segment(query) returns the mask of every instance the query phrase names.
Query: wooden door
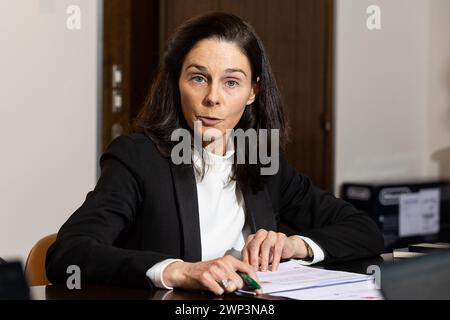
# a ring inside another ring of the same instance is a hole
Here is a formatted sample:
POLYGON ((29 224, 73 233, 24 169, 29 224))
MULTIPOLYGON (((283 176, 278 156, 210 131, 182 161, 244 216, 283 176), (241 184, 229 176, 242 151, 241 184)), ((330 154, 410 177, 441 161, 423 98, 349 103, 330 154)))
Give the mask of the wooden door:
POLYGON ((103 57, 102 120, 102 151, 116 136, 129 132, 132 120, 137 114, 145 98, 152 79, 156 72, 159 59, 159 1, 153 0, 108 0, 103 2, 104 7, 103 36, 103 57))

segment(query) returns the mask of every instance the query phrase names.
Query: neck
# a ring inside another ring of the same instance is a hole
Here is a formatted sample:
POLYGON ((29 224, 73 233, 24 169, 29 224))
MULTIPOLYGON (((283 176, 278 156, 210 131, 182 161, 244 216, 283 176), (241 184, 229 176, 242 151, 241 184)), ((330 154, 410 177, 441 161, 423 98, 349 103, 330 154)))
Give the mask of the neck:
POLYGON ((207 151, 217 155, 221 156, 225 155, 227 149, 228 135, 224 134, 220 139, 218 139, 211 141, 207 141, 203 142, 203 146, 207 151))
POLYGON ((225 154, 226 150, 226 142, 222 139, 218 140, 217 140, 210 142, 204 143, 203 146, 207 151, 217 155, 223 156, 225 154))

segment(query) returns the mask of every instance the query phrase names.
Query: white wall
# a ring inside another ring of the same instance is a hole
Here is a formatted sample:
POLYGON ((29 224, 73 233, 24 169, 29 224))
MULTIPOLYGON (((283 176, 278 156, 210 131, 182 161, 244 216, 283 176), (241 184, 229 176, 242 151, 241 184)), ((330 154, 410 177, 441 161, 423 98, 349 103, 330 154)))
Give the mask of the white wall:
POLYGON ((99 50, 99 2, 92 0, 0 0, 0 37, 2 41, 0 53, 0 113, 1 117, 0 136, 0 257, 8 259, 25 259, 32 245, 42 236, 56 232, 69 215, 82 203, 86 194, 95 185, 97 165, 98 108, 97 77, 99 50), (66 29, 67 7, 72 4, 81 7, 81 29, 73 31, 66 29))
POLYGON ((335 145, 335 187, 336 192, 343 181, 355 181, 431 177, 444 176, 442 167, 437 167, 432 155, 440 150, 447 150, 445 154, 438 154, 433 157, 450 157, 450 80, 449 61, 450 45, 449 0, 428 0, 338 0, 336 4, 335 91, 335 122, 336 126, 335 145), (374 3, 381 8, 381 30, 369 31, 366 27, 366 8, 374 3))
POLYGON ((450 0, 433 0, 430 9, 430 51, 428 92, 427 109, 427 173, 432 176, 440 176, 450 179, 450 0))

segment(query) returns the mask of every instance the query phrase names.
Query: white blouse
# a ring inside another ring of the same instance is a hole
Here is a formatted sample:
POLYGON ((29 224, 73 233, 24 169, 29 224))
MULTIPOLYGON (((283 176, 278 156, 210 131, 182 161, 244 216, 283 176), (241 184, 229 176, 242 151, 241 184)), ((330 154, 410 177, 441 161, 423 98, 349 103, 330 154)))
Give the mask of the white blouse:
MULTIPOLYGON (((199 213, 202 261, 212 260, 225 255, 232 255, 239 259, 241 256, 240 252, 245 244, 245 240, 251 233, 251 228, 245 218, 244 206, 244 199, 240 190, 236 186, 236 182, 230 179, 232 169, 234 150, 234 143, 227 143, 227 149, 223 156, 212 153, 203 148, 203 165, 199 150, 194 149, 193 160, 196 181, 199 213)), ((177 259, 166 259, 156 264, 146 272, 147 277, 152 281, 155 286, 161 288, 172 289, 164 284, 162 276, 164 270, 170 263, 183 260, 177 259)), ((324 254, 321 248, 309 238, 301 237, 312 248, 314 255, 314 260, 303 264, 315 263, 324 260, 324 254)))

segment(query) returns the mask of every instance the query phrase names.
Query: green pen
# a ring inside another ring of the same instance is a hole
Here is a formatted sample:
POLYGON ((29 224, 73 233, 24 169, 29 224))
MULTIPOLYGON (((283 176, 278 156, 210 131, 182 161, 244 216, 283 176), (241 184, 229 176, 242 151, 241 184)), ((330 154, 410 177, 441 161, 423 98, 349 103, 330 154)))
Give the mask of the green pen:
POLYGON ((262 289, 261 288, 261 286, 252 278, 246 273, 244 272, 237 272, 238 274, 243 280, 250 290, 262 289))

